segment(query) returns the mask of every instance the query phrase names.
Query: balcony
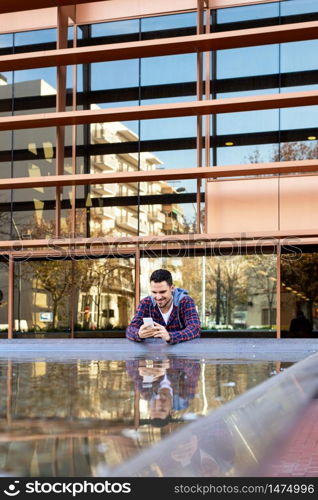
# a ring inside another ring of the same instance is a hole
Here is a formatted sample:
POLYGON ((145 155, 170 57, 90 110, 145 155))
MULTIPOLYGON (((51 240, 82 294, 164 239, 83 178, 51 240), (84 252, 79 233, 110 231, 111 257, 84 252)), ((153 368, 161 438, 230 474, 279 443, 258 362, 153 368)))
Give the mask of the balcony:
POLYGON ((161 213, 163 212, 159 210, 156 210, 148 212, 148 219, 152 222, 158 222, 165 223, 166 219, 166 217, 164 213, 161 213))
POLYGON ((166 214, 168 214, 172 212, 173 206, 171 204, 167 204, 162 206, 162 211, 166 214))
POLYGON ((92 197, 97 196, 95 195, 104 196, 115 196, 116 194, 116 186, 111 184, 95 184, 91 186, 91 191, 92 197))
POLYGON ((107 161, 105 161, 103 156, 96 156, 93 161, 92 163, 93 171, 98 171, 95 173, 103 172, 107 171, 114 172, 118 171, 119 167, 119 166, 114 159, 107 158, 107 161))
POLYGON ((168 219, 163 225, 163 230, 167 232, 180 233, 182 233, 184 230, 183 226, 176 220, 172 219, 168 219))
POLYGON ((138 220, 135 218, 129 215, 125 216, 120 216, 117 220, 117 225, 126 230, 136 232, 138 231, 138 220))
POLYGON ((144 234, 145 235, 149 233, 149 229, 148 224, 144 221, 140 221, 139 228, 139 230, 140 234, 144 234))

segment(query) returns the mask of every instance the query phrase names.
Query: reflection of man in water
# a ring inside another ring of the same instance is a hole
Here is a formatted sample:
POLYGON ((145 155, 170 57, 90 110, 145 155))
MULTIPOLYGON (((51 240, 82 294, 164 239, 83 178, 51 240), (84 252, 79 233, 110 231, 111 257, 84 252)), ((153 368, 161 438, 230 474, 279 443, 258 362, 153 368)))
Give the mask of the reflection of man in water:
POLYGON ((194 432, 193 428, 187 432, 183 432, 182 436, 165 450, 164 456, 158 458, 156 464, 160 472, 163 477, 223 477, 232 474, 233 468, 235 461, 235 442, 231 432, 225 420, 219 418, 207 431, 200 428, 194 432))
POLYGON ((303 312, 299 310, 300 311, 297 311, 296 317, 291 320, 289 331, 293 336, 300 337, 310 337, 312 333, 312 325, 310 321, 305 317, 303 312))
POLYGON ((171 359, 162 361, 136 360, 126 362, 127 371, 134 381, 135 389, 138 390, 143 398, 149 401, 149 415, 152 426, 162 427, 171 421, 172 412, 186 409, 189 405, 189 400, 194 398, 200 373, 200 366, 198 362, 192 360, 178 359, 171 359))

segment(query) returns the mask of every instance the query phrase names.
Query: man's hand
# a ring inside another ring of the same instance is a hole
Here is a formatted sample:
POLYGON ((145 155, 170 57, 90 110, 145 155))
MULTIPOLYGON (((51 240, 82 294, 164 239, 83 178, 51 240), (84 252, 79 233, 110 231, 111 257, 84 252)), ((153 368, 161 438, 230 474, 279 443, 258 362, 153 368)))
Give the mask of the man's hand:
POLYGON ((143 339, 153 337, 155 332, 155 328, 151 326, 145 325, 143 324, 139 329, 138 334, 141 339, 143 339))
POLYGON ((165 327, 155 322, 154 323, 154 334, 153 336, 158 338, 159 337, 166 341, 167 343, 170 339, 170 336, 168 332, 165 327))

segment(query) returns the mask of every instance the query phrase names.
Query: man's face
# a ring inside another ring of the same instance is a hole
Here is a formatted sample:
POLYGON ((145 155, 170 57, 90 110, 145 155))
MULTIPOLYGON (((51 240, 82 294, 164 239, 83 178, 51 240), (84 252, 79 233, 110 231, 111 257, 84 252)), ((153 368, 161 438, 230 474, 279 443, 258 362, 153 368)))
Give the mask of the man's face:
POLYGON ((169 286, 167 282, 165 281, 158 283, 151 281, 150 284, 151 289, 151 293, 156 303, 160 309, 164 309, 167 306, 171 304, 172 300, 173 293, 174 287, 173 285, 169 286))
POLYGON ((172 407, 172 397, 170 392, 167 388, 162 388, 157 396, 151 401, 150 406, 150 418, 155 418, 164 419, 170 414, 172 407))

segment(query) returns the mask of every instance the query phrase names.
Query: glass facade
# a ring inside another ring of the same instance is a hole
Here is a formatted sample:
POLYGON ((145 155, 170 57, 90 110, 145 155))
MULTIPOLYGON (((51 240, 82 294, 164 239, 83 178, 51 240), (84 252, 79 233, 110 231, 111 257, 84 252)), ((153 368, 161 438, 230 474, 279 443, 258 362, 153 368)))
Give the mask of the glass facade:
MULTIPOLYGON (((267 236, 260 220, 256 241, 251 236, 247 252, 242 241, 229 246, 223 242, 231 237, 218 221, 222 233, 208 234, 208 221, 220 215, 209 211, 206 184, 216 178, 215 167, 247 167, 240 178, 249 177, 248 165, 300 163, 286 174, 292 176, 305 176, 307 162, 317 158, 318 125, 317 121, 318 51, 316 35, 301 31, 318 19, 317 2, 310 0, 289 0, 231 7, 196 12, 196 4, 190 11, 110 20, 102 13, 99 21, 76 24, 76 19, 61 19, 55 28, 17 31, 0 34, 0 54, 13 59, 0 67, 0 100, 1 230, 4 256, 1 284, 4 305, 14 298, 13 316, 5 305, 0 309, 1 321, 12 337, 13 331, 23 333, 22 322, 30 332, 101 335, 126 328, 140 297, 148 293, 148 275, 156 267, 167 266, 174 271, 176 280, 195 298, 204 331, 230 332, 237 337, 254 333, 272 336, 288 334, 291 309, 301 309, 314 325, 316 298, 295 304, 283 286, 286 269, 279 255, 280 241, 286 234, 272 232, 273 240, 264 245, 260 239, 267 236), (74 53, 61 60, 58 46, 74 53), (201 177, 199 167, 211 167, 211 177, 207 172, 201 177), (202 35, 210 37, 210 45, 202 46, 202 35), (50 275, 54 276, 55 284, 46 288, 50 275), (15 261, 11 269, 7 264, 10 254, 15 261), (234 29, 234 40, 226 41, 234 29), (205 100, 209 107, 200 111, 205 100), (29 64, 22 60, 29 53, 29 64), (99 275, 108 277, 99 283, 99 275), (60 295, 54 299, 56 286, 60 295), (197 41, 199 50, 192 50, 197 41), (259 105, 260 96, 265 104, 259 105)), ((307 256, 303 227, 290 225, 292 235, 303 238, 300 246, 307 256)), ((268 174, 279 181, 281 174, 273 171, 268 174)), ((314 225, 308 237, 315 238, 314 225)), ((310 239, 313 256, 315 242, 310 239)))

